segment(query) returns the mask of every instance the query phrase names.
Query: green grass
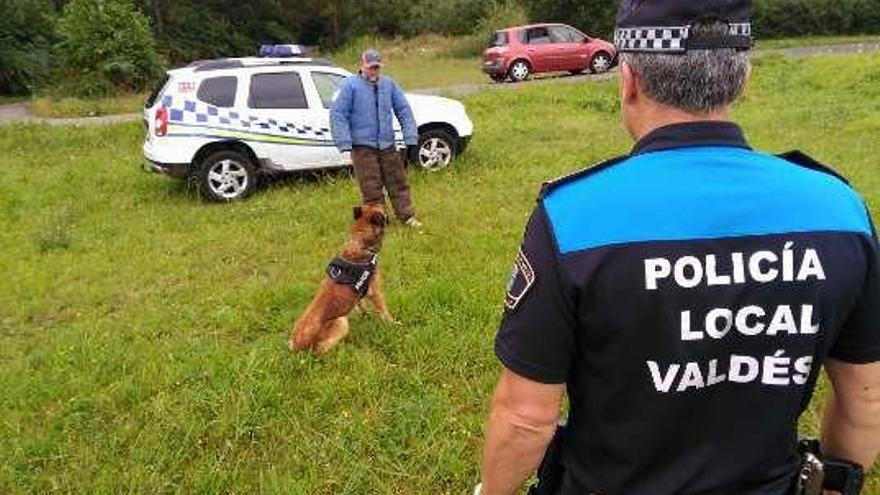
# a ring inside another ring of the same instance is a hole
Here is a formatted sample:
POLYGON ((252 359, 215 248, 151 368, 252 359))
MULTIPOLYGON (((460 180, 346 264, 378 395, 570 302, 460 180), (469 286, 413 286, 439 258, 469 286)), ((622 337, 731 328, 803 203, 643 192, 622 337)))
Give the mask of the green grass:
POLYGON ((376 48, 382 53, 385 65, 384 72, 393 78, 406 90, 442 87, 465 84, 484 83, 490 79, 481 72, 479 56, 460 56, 463 45, 470 40, 466 37, 452 37, 433 35, 424 35, 408 39, 396 38, 392 39, 368 37, 356 40, 338 51, 327 55, 333 62, 355 73, 359 68, 361 52, 367 48, 376 48))
POLYGON ((760 50, 768 50, 807 46, 835 45, 842 44, 880 41, 880 35, 852 35, 848 36, 813 36, 793 38, 769 39, 758 39, 756 42, 756 48, 760 50))
MULTIPOLYGON (((451 168, 438 174, 410 174, 415 202, 428 231, 422 235, 393 226, 381 253, 386 295, 400 326, 390 326, 368 317, 353 317, 351 336, 327 356, 291 355, 285 347, 289 326, 312 297, 326 263, 343 241, 349 214, 359 195, 347 172, 274 183, 246 202, 228 205, 205 204, 180 182, 138 172, 142 131, 139 123, 89 128, 30 126, 0 129, 0 272, 0 493, 203 493, 384 494, 466 493, 476 482, 483 423, 498 367, 491 344, 500 316, 504 282, 540 182, 627 150, 632 145, 618 121, 614 81, 479 93, 465 99, 477 130, 469 152, 451 168)), ((735 112, 755 146, 775 152, 799 147, 847 174, 880 219, 880 179, 877 162, 880 125, 880 54, 797 59, 767 55, 756 62, 753 84, 735 112)), ((803 430, 815 433, 822 392, 804 417, 803 430)), ((865 493, 880 494, 880 474, 875 469, 865 493)))
POLYGON ((34 97, 28 104, 29 109, 35 116, 45 118, 86 117, 132 113, 138 113, 142 108, 147 94, 136 93, 96 99, 66 98, 56 98, 48 96, 34 97))
POLYGON ((20 103, 28 101, 28 97, 24 96, 20 96, 0 95, 0 105, 18 103, 20 103))

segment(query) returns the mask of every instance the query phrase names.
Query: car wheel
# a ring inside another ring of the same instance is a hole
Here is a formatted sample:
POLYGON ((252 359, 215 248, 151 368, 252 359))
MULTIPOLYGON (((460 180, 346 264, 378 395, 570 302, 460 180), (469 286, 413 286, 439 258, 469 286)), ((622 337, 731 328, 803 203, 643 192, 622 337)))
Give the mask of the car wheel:
POLYGON ((420 134, 419 139, 418 157, 416 164, 423 170, 432 172, 444 169, 450 164, 456 154, 455 143, 455 139, 449 132, 439 129, 433 129, 420 134))
POLYGON ((607 71, 611 68, 612 60, 610 55, 603 51, 601 51, 594 54, 590 62, 590 69, 592 73, 603 73, 607 71))
POLYGON ((521 82, 527 80, 531 74, 531 69, 528 63, 524 60, 516 60, 511 66, 508 73, 511 80, 515 82, 521 82))
POLYGON ((205 199, 214 202, 229 202, 244 198, 253 192, 257 183, 256 169, 250 159, 238 152, 229 150, 211 153, 199 164, 195 178, 199 192, 205 199))

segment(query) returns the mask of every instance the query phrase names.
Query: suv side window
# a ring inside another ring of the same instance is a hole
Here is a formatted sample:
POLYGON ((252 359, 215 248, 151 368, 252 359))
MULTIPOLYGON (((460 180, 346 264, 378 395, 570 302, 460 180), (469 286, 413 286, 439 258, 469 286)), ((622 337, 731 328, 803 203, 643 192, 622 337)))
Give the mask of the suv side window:
POLYGON ((551 43, 550 35, 547 27, 534 27, 528 29, 526 35, 528 45, 529 44, 546 44, 551 43))
POLYGON ((234 106, 237 87, 237 77, 233 76, 222 76, 203 80, 200 85, 197 94, 197 99, 216 107, 225 108, 234 106))
POLYGON ((311 72, 312 78, 324 107, 329 109, 332 105, 334 96, 346 77, 338 74, 322 72, 311 72))
POLYGON ((281 72, 279 73, 272 73, 254 74, 251 79, 248 101, 248 107, 255 109, 307 109, 308 105, 301 78, 298 72, 281 72))

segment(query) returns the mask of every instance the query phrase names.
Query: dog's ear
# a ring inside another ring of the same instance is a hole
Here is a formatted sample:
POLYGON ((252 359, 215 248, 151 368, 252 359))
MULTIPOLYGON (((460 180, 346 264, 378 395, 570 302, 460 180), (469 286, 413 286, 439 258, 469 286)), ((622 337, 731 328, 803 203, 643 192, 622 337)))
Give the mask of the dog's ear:
POLYGON ((361 206, 357 206, 353 208, 353 216, 354 220, 358 220, 363 214, 363 210, 361 206))
POLYGON ((387 218, 385 214, 381 212, 374 212, 370 219, 370 223, 377 226, 386 226, 388 222, 387 218))

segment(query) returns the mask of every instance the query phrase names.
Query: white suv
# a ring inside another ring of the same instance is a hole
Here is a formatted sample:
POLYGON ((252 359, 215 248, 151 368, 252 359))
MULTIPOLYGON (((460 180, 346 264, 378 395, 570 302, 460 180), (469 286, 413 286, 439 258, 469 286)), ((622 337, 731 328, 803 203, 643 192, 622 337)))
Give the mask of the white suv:
MULTIPOLYGON (((330 131, 329 108, 340 84, 351 73, 323 61, 300 57, 272 58, 249 57, 197 61, 186 67, 168 71, 165 79, 148 98, 143 113, 147 130, 143 151, 152 171, 195 181, 202 196, 213 201, 230 201, 245 197, 255 189, 260 172, 329 168, 350 165, 350 157, 336 150, 330 131)), ((473 131, 473 126, 463 104, 454 100, 433 96, 406 94, 418 126, 419 138, 418 166, 431 171, 445 168, 454 157, 465 150, 473 131)), ((395 118, 398 147, 404 148, 402 136, 395 118)))

